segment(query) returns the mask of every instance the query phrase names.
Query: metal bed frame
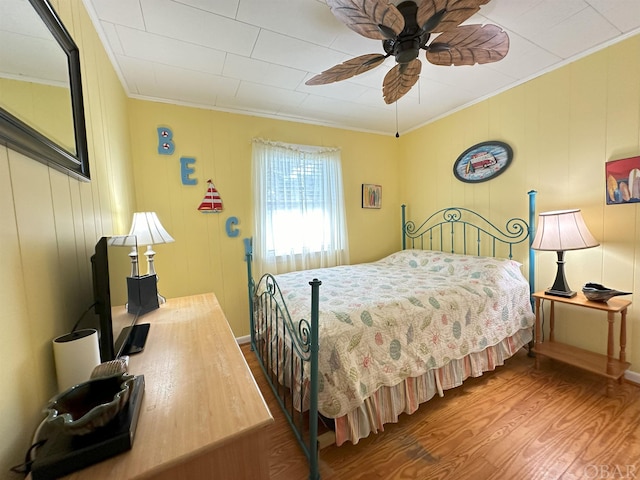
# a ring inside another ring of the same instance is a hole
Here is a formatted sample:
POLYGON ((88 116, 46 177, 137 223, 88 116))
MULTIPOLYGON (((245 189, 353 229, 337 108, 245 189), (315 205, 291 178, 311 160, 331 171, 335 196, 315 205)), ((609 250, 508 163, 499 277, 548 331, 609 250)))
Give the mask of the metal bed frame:
MULTIPOLYGON (((250 241, 245 243, 250 317, 250 342, 259 364, 303 451, 309 462, 309 480, 319 480, 318 409, 318 365, 319 343, 318 332, 320 280, 314 279, 309 282, 311 289, 311 310, 309 319, 292 320, 281 291, 273 275, 265 273, 256 285, 252 275, 252 250, 250 241), (309 409, 306 413, 301 405, 309 393, 309 409), (305 382, 305 362, 308 366, 308 382, 305 382)), ((533 237, 536 192, 532 190, 529 194, 529 211, 528 222, 521 218, 512 218, 506 222, 504 229, 498 227, 477 213, 462 207, 451 207, 439 210, 417 227, 415 222, 405 220, 405 205, 402 205, 402 249, 413 248, 456 252, 472 255, 482 255, 488 248, 492 256, 506 248, 508 258, 512 258, 514 246, 528 240, 529 252, 529 291, 533 293, 535 272, 533 251, 530 247, 533 237)))

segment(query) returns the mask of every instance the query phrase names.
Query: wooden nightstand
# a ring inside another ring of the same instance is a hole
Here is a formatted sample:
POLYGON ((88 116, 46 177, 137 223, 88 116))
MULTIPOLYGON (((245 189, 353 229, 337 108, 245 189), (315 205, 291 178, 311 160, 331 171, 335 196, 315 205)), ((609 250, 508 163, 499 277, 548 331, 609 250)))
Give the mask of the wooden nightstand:
POLYGON ((623 375, 630 365, 626 360, 626 319, 627 309, 633 302, 620 298, 612 298, 607 303, 588 301, 580 291, 574 298, 566 298, 549 295, 542 291, 533 294, 535 301, 536 318, 534 351, 536 355, 535 366, 539 369, 539 357, 543 356, 563 362, 603 376, 607 379, 607 397, 613 394, 614 381, 622 382, 623 375), (602 355, 555 341, 554 335, 555 319, 554 307, 556 302, 574 306, 599 310, 607 312, 608 329, 607 342, 607 355, 602 355), (549 340, 542 343, 542 329, 541 304, 543 300, 550 302, 549 315, 549 340), (620 351, 618 359, 614 357, 614 321, 616 312, 621 314, 620 334, 620 351))

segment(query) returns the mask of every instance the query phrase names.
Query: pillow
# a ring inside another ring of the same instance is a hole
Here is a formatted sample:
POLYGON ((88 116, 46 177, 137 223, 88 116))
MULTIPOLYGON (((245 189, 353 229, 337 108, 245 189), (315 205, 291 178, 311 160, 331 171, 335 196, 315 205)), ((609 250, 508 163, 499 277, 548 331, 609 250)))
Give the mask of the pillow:
POLYGON ((432 272, 445 276, 457 276, 463 278, 469 278, 481 280, 494 280, 504 276, 511 278, 522 277, 520 270, 521 264, 513 260, 490 257, 483 257, 436 251, 428 250, 418 250, 410 249, 393 253, 380 261, 389 265, 404 266, 432 272))

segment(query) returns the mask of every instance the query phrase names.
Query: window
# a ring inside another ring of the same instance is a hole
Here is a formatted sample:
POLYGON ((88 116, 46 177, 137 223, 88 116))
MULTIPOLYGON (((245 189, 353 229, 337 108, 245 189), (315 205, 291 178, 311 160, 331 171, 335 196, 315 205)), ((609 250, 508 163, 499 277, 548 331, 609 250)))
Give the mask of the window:
POLYGON ((287 271, 333 266, 348 263, 347 235, 341 172, 340 150, 333 148, 324 148, 268 142, 263 140, 253 140, 253 182, 255 213, 254 238, 254 259, 260 272, 279 273, 287 271))

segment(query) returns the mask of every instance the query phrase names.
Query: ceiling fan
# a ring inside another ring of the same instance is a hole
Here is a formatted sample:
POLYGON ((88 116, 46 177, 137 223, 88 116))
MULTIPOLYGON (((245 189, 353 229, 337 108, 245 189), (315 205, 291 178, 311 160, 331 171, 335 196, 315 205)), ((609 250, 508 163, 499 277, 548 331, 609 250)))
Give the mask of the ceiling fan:
POLYGON ((326 70, 307 81, 306 85, 322 85, 347 79, 370 70, 384 62, 387 57, 394 56, 397 63, 386 75, 383 82, 383 99, 388 104, 394 103, 409 91, 418 80, 422 65, 418 57, 420 50, 426 50, 426 59, 432 64, 446 66, 474 65, 495 62, 505 57, 509 48, 508 34, 496 25, 460 25, 479 10, 488 0, 422 0, 404 1, 396 6, 386 0, 325 0, 333 14, 355 32, 368 38, 381 40, 385 54, 367 54, 356 57, 326 70), (431 43, 428 42, 433 34, 438 34, 431 43))

